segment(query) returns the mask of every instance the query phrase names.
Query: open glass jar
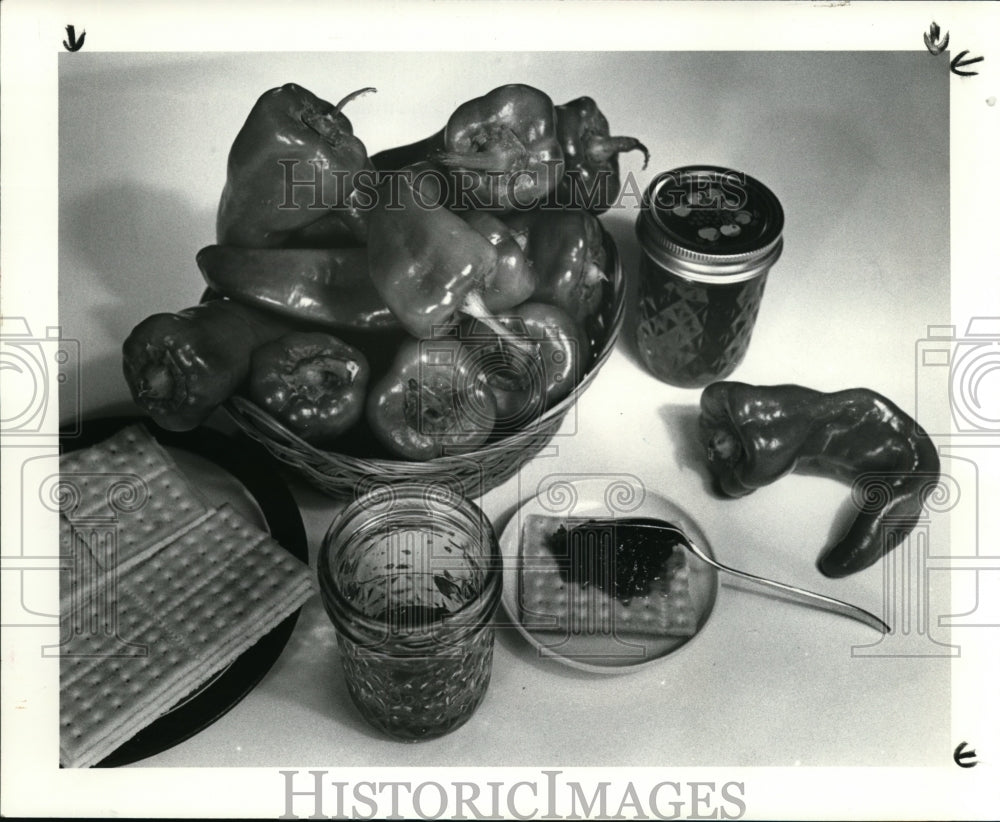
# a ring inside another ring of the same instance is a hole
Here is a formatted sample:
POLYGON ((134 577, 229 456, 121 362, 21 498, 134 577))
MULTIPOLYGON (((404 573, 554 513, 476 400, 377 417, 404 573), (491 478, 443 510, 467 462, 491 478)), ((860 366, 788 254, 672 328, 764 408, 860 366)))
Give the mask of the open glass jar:
POLYGON ((468 720, 485 696, 491 675, 494 635, 492 620, 502 590, 502 559, 492 524, 477 506, 444 486, 431 484, 403 484, 379 487, 351 502, 331 525, 319 553, 318 570, 321 598, 337 632, 348 690, 357 708, 371 725, 396 738, 406 740, 428 739, 450 732, 468 720))
POLYGON ((730 375, 745 357, 755 324, 768 272, 781 254, 784 217, 780 202, 770 189, 745 173, 713 166, 688 166, 661 173, 647 187, 636 226, 640 247, 639 318, 636 334, 640 355, 647 369, 660 380, 682 387, 699 387, 730 375))

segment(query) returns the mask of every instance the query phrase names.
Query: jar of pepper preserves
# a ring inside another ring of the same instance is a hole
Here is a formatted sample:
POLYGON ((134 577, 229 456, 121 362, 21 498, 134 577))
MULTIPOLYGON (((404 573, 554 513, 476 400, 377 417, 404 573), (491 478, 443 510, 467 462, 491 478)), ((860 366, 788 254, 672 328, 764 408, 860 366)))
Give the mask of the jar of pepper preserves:
POLYGON ((641 359, 651 374, 668 383, 682 387, 701 387, 731 374, 743 360, 749 345, 769 270, 781 255, 784 217, 780 202, 770 189, 745 173, 716 166, 692 165, 657 174, 646 190, 635 230, 641 247, 637 341, 641 359))
POLYGON ((473 715, 486 693, 491 676, 494 639, 493 619, 502 590, 502 559, 494 529, 479 507, 447 487, 430 483, 376 487, 347 506, 329 528, 317 559, 321 599, 334 625, 349 695, 364 718, 374 727, 401 741, 417 741, 441 736, 459 727, 473 715))

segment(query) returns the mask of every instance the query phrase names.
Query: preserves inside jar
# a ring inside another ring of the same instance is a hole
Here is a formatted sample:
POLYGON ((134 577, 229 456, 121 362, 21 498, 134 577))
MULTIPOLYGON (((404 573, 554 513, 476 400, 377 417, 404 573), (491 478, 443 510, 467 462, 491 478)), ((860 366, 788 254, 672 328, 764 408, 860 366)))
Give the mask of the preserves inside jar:
POLYGON ((698 387, 727 376, 741 363, 747 352, 766 283, 764 276, 742 282, 712 285, 685 279, 666 270, 648 258, 641 260, 641 277, 639 287, 639 321, 636 334, 640 355, 647 368, 658 378, 682 387, 698 387))
POLYGON ((484 564, 476 558, 472 539, 459 528, 436 517, 393 517, 379 517, 363 525, 349 547, 338 560, 335 575, 345 601, 362 614, 385 625, 395 634, 425 628, 458 611, 476 599, 483 589, 485 574, 484 564))
POLYGON ((373 726, 394 737, 407 740, 429 739, 447 733, 468 720, 486 693, 491 672, 494 632, 491 619, 499 598, 502 568, 493 528, 474 504, 446 495, 441 500, 424 488, 408 493, 396 489, 355 501, 329 531, 318 562, 322 600, 334 623, 349 694, 362 715, 373 726))
POLYGON ((768 271, 781 254, 784 214, 778 199, 765 185, 741 172, 708 166, 690 166, 659 174, 647 189, 636 227, 643 253, 640 264, 639 313, 636 335, 640 356, 649 371, 663 381, 683 387, 700 387, 731 374, 744 358, 757 317, 768 271))

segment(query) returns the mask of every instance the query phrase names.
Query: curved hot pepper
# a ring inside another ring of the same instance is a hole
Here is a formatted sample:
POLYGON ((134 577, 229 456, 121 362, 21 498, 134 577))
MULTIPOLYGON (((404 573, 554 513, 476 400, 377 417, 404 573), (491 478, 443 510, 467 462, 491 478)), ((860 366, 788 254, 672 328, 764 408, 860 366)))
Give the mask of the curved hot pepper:
POLYGON ((173 313, 160 313, 147 317, 135 327, 123 344, 123 372, 134 400, 160 427, 175 431, 191 430, 201 424, 216 407, 231 397, 248 376, 252 353, 258 346, 287 332, 290 327, 265 313, 237 302, 216 299, 173 313))
POLYGON ((313 231, 325 239, 340 236, 364 240, 364 213, 352 203, 357 173, 371 169, 365 146, 356 136, 342 109, 347 102, 369 89, 361 89, 334 105, 296 84, 290 83, 265 92, 256 103, 234 141, 228 157, 227 178, 218 209, 216 231, 218 244, 251 247, 277 247, 291 240, 298 231, 313 231))
POLYGON ((918 521, 925 500, 939 479, 940 463, 935 445, 912 418, 883 396, 864 387, 825 393, 794 385, 756 386, 723 380, 705 387, 701 397, 700 437, 719 491, 731 497, 743 496, 793 471, 829 476, 854 483, 854 497, 860 512, 844 536, 819 559, 819 569, 829 577, 843 577, 872 565, 905 537, 918 521))
POLYGON ((648 165, 649 153, 645 146, 634 137, 611 136, 609 123, 592 98, 584 96, 556 107, 556 132, 565 156, 565 171, 557 190, 557 200, 564 205, 585 209, 596 214, 603 213, 614 205, 621 191, 621 182, 618 154, 639 149, 644 155, 643 170, 648 165))
POLYGON ((199 250, 196 260, 206 282, 213 290, 226 297, 276 312, 290 318, 337 330, 365 331, 398 328, 399 322, 373 285, 368 269, 368 250, 363 248, 319 249, 283 248, 277 249, 253 249, 214 245, 199 250))
MULTIPOLYGON (((417 339, 434 336, 455 319, 459 311, 485 317, 489 314, 483 302, 483 292, 491 278, 496 276, 498 253, 494 245, 461 217, 437 203, 432 177, 420 174, 422 169, 412 165, 402 173, 391 175, 379 185, 377 205, 370 216, 368 254, 370 276, 377 290, 404 327, 417 339)), ((494 289, 491 299, 497 310, 512 307, 520 298, 520 288, 511 293, 494 289)))
POLYGON ((496 88, 484 95, 465 102, 454 111, 443 130, 443 149, 432 157, 437 163, 469 175, 471 185, 459 187, 469 193, 469 207, 503 210, 530 208, 554 189, 562 175, 564 166, 563 151, 556 134, 554 104, 547 94, 528 85, 510 84, 496 88))
POLYGON ((493 331, 477 320, 470 320, 462 324, 459 335, 462 345, 462 355, 473 374, 482 373, 497 402, 497 428, 516 429, 535 419, 568 395, 583 376, 589 361, 590 351, 581 327, 574 319, 557 306, 536 302, 526 302, 500 315, 496 319, 518 336, 533 342, 534 354, 529 354, 498 339, 493 331))
POLYGON ((505 217, 505 221, 512 231, 526 242, 526 253, 536 272, 537 284, 532 300, 555 304, 567 311, 577 322, 583 322, 594 315, 603 300, 606 275, 604 271, 607 261, 603 240, 603 231, 597 218, 585 211, 569 209, 538 209, 505 217))
POLYGON ((368 397, 366 413, 370 428, 381 443, 394 455, 408 459, 422 461, 448 454, 466 453, 482 445, 492 432, 496 417, 496 402, 482 375, 473 374, 461 357, 460 341, 452 339, 407 340, 401 347, 391 368, 373 387, 368 397))
POLYGON ((253 352, 248 392, 251 399, 305 441, 318 446, 328 445, 355 424, 364 413, 370 368, 365 356, 356 348, 329 334, 318 332, 293 332, 260 346, 253 352))

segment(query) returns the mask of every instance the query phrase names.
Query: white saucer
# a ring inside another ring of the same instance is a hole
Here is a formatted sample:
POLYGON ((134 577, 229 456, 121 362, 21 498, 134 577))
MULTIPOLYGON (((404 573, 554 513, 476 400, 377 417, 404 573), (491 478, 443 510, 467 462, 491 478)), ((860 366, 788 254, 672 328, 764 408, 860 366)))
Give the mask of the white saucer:
POLYGON ((692 517, 670 500, 646 490, 639 480, 625 475, 576 479, 555 478, 515 512, 499 538, 504 564, 503 605, 511 622, 540 655, 578 669, 601 673, 625 673, 662 660, 688 643, 702 630, 712 612, 719 588, 719 572, 689 553, 689 590, 696 617, 694 634, 690 636, 659 636, 626 634, 612 630, 573 633, 551 629, 531 630, 523 624, 520 598, 521 546, 522 527, 528 515, 537 514, 557 518, 574 517, 609 519, 631 517, 656 518, 677 526, 693 541, 714 557, 707 538, 692 517))

